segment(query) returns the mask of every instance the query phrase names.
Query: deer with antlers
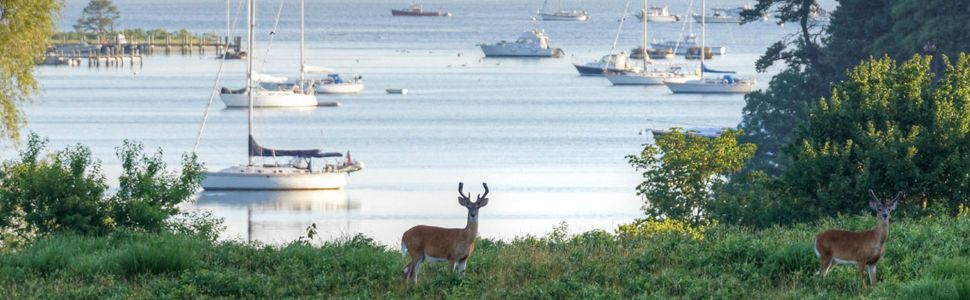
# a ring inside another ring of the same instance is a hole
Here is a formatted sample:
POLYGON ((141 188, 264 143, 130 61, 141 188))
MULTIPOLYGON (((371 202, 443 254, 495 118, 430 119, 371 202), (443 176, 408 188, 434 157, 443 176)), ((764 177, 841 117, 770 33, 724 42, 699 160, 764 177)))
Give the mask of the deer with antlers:
POLYGON ((903 191, 898 193, 890 202, 884 202, 879 199, 870 188, 869 193, 872 199, 868 203, 872 209, 877 211, 877 225, 875 229, 859 232, 831 229, 818 234, 815 239, 814 246, 815 253, 820 259, 821 266, 817 274, 826 275, 834 265, 833 261, 846 264, 856 264, 864 285, 866 277, 865 272, 868 272, 869 282, 874 287, 876 283, 876 263, 881 259, 885 250, 884 245, 887 239, 890 214, 896 207, 897 203, 903 195, 903 191))
POLYGON ((488 204, 487 196, 489 192, 487 184, 483 183, 484 194, 478 195, 475 202, 470 202, 470 194, 463 194, 463 183, 459 183, 459 204, 467 208, 468 212, 466 228, 445 228, 422 225, 412 227, 403 234, 401 251, 409 256, 410 261, 404 269, 402 277, 405 286, 407 286, 409 277, 416 285, 418 272, 423 261, 438 262, 449 261, 450 269, 454 271, 456 267, 459 272, 464 272, 469 258, 473 253, 478 230, 478 210, 488 204))

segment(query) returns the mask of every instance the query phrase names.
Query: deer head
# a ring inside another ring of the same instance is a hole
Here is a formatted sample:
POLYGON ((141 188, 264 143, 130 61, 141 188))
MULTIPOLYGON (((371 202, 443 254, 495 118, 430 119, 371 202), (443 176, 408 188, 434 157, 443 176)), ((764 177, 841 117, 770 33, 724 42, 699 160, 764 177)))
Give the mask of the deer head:
POLYGON ((471 202, 470 197, 470 193, 465 194, 463 191, 463 182, 460 181, 458 191, 460 196, 458 198, 459 204, 467 208, 468 212, 468 218, 469 222, 477 222, 478 212, 480 208, 486 206, 488 202, 487 196, 489 192, 487 184, 483 183, 484 190, 484 194, 478 194, 475 202, 471 202))
POLYGON ((877 217, 880 223, 884 222, 888 223, 891 211, 895 209, 898 202, 904 194, 902 191, 898 192, 894 198, 890 201, 884 202, 878 198, 872 189, 870 189, 869 192, 871 199, 869 203, 870 208, 877 211, 877 217))

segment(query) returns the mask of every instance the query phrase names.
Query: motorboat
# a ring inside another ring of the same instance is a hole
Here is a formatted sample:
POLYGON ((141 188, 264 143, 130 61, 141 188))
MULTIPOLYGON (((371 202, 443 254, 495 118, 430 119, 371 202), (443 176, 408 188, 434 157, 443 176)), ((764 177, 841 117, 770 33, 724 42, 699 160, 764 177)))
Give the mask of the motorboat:
POLYGON ((451 12, 447 12, 439 9, 438 11, 423 11, 423 5, 417 4, 411 4, 408 8, 398 9, 391 9, 392 16, 434 16, 445 17, 452 16, 451 12))
POLYGON ((409 92, 407 91, 409 90, 401 88, 403 89, 385 89, 386 93, 391 94, 398 94, 405 95, 409 92))
POLYGON ((486 57, 559 57, 564 54, 560 48, 553 48, 549 46, 549 38, 543 30, 539 29, 534 29, 522 33, 516 41, 512 42, 503 41, 493 44, 479 44, 486 57))
MULTIPOLYGON (((701 56, 701 60, 700 79, 681 81, 666 81, 665 84, 673 93, 691 93, 714 94, 747 93, 752 91, 756 82, 755 80, 738 78, 733 75, 737 72, 709 69, 704 63, 705 57, 701 56), (713 74, 720 74, 723 76, 716 78, 705 78, 704 73, 713 74)), ((706 18, 701 17, 701 40, 700 49, 704 49, 705 44, 706 18)), ((702 1, 702 12, 706 1, 702 1)))
MULTIPOLYGON (((747 4, 743 6, 728 9, 722 8, 711 8, 711 14, 703 17, 706 18, 705 23, 732 23, 739 24, 742 20, 741 12, 752 10, 755 8, 751 5, 747 4)), ((696 22, 701 22, 702 15, 696 14, 692 15, 696 22)), ((765 20, 767 19, 767 15, 763 15, 761 19, 765 20)))
POLYGON ((559 1, 558 10, 553 12, 547 12, 546 9, 548 0, 543 2, 543 7, 541 8, 539 13, 540 17, 543 21, 577 21, 584 22, 589 20, 589 15, 587 11, 579 9, 562 9, 562 0, 559 1))
MULTIPOLYGON (((327 163, 315 167, 314 159, 340 158, 344 156, 339 152, 325 152, 317 149, 305 150, 281 150, 265 148, 259 145, 253 135, 254 106, 259 93, 245 93, 250 109, 248 109, 248 162, 244 165, 230 167, 216 172, 208 172, 200 185, 206 190, 297 190, 342 189, 347 183, 347 174, 364 169, 363 163, 353 160, 348 152, 345 160, 341 162, 327 163), (279 163, 279 158, 289 158, 288 162, 279 163), (254 158, 265 160, 258 164, 254 158)), ((249 0, 249 28, 248 33, 249 43, 248 52, 253 54, 255 18, 255 0, 249 0)), ((248 59, 247 70, 247 85, 246 90, 253 91, 257 89, 253 61, 248 59)), ((301 11, 303 6, 303 1, 301 1, 301 11)))
POLYGON ((631 59, 642 59, 644 54, 651 59, 671 59, 675 57, 674 52, 672 48, 658 49, 653 49, 647 47, 645 51, 643 47, 638 47, 631 49, 630 56, 631 59))
POLYGON ((639 19, 640 23, 644 21, 645 17, 648 22, 665 23, 677 22, 681 20, 680 16, 675 15, 671 15, 669 11, 668 6, 665 5, 661 7, 649 7, 648 9, 639 11, 634 15, 639 19))
MULTIPOLYGON (((686 55, 689 48, 698 47, 697 38, 694 34, 687 34, 682 41, 670 40, 661 42, 651 43, 650 45, 653 49, 662 50, 670 49, 674 51, 675 55, 686 55)), ((726 55, 726 47, 720 46, 713 46, 709 45, 705 47, 710 49, 711 53, 715 55, 726 55)))
MULTIPOLYGON (((701 55, 701 49, 698 45, 694 47, 689 47, 684 55, 686 59, 700 59, 701 55)), ((704 58, 709 59, 713 58, 713 50, 709 47, 705 47, 703 53, 704 51, 704 58)))
POLYGON ((590 62, 582 64, 573 64, 577 71, 583 76, 601 76, 607 73, 621 73, 636 72, 636 67, 630 63, 629 55, 621 51, 621 53, 604 55, 600 60, 590 62))

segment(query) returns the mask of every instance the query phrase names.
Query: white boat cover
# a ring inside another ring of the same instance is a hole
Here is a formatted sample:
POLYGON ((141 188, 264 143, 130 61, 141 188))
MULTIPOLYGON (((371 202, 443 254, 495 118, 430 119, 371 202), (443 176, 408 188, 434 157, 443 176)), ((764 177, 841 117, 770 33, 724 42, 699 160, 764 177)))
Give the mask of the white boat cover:
POLYGON ((328 74, 337 72, 333 69, 324 67, 311 66, 309 65, 305 65, 303 66, 305 74, 306 73, 313 73, 328 74))
POLYGON ((262 74, 255 72, 253 72, 253 79, 255 82, 270 83, 286 83, 289 79, 285 77, 279 77, 266 74, 262 74))

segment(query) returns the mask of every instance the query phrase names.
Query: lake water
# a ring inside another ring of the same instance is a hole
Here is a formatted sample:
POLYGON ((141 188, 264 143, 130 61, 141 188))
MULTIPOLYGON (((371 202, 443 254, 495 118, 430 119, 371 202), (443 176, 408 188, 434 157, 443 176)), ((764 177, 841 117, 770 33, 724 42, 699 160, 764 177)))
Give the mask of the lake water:
MULTIPOLYGON (((744 101, 741 95, 673 95, 664 87, 613 87, 603 78, 578 76, 570 63, 596 59, 610 51, 624 1, 581 1, 593 18, 585 23, 529 21, 529 16, 542 2, 502 1, 428 1, 427 9, 445 8, 455 15, 449 18, 390 17, 389 9, 408 6, 408 1, 307 1, 307 62, 363 76, 368 88, 360 95, 327 97, 343 105, 308 109, 261 109, 256 112, 255 136, 266 146, 277 148, 320 148, 333 151, 351 151, 355 159, 366 162, 367 169, 352 175, 344 191, 251 193, 203 192, 187 209, 207 209, 226 220, 226 238, 252 239, 274 244, 295 240, 313 222, 324 239, 363 233, 395 248, 403 231, 416 224, 459 227, 465 224, 465 210, 456 203, 456 184, 462 180, 473 195, 481 191, 481 182, 489 182, 491 203, 481 211, 480 236, 507 239, 529 234, 542 236, 564 221, 572 233, 601 228, 609 231, 640 216, 641 201, 634 193, 641 176, 626 163, 625 155, 638 153, 651 137, 638 133, 646 128, 689 127, 733 127, 739 122, 744 101), (551 37, 551 45, 565 49, 566 57, 558 59, 484 59, 476 44, 511 39, 533 26, 544 28, 551 37), (385 94, 384 88, 408 88, 406 96, 385 94)), ((38 72, 44 93, 25 108, 29 129, 49 138, 56 149, 75 143, 88 144, 111 178, 120 172, 114 150, 125 138, 141 141, 150 149, 163 148, 168 162, 175 167, 182 152, 191 152, 220 62, 209 56, 150 56, 137 68, 40 67, 38 72)), ((120 1, 116 1, 123 15, 121 28, 186 28, 194 32, 225 32, 225 1, 120 1)), ((767 46, 796 28, 764 22, 744 26, 717 24, 708 25, 708 43, 728 47, 728 55, 716 57, 709 63, 712 67, 735 70, 765 86, 771 74, 754 73, 754 62, 767 46)), ((266 73, 295 77, 298 69, 297 1, 287 1, 268 56, 264 56, 278 1, 260 1, 257 68, 266 73)), ((227 110, 216 98, 197 154, 209 169, 220 169, 246 161, 246 110, 227 110)), ((242 87, 245 61, 228 61, 221 86, 242 87)), ((618 49, 629 49, 639 44, 640 24, 632 18, 620 36, 618 49)), ((677 38, 683 24, 651 24, 651 36, 658 40, 677 38)), ((86 1, 67 1, 59 28, 68 30, 86 1)), ((687 2, 667 1, 673 13, 684 14, 687 2)), ((741 2, 720 1, 719 6, 732 6, 741 2)), ((4 157, 14 156, 15 150, 6 148, 4 157)))

